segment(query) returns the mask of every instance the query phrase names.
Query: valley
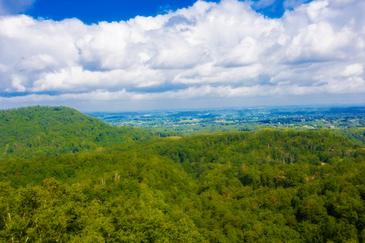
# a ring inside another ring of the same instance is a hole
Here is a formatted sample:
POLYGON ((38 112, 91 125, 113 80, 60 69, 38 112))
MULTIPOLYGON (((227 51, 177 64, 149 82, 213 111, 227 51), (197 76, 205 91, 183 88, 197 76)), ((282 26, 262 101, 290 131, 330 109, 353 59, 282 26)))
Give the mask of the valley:
POLYGON ((147 129, 111 126, 67 107, 37 107, 0 111, 0 150, 0 240, 4 242, 110 242, 326 242, 361 241, 365 239, 365 165, 364 132, 363 128, 335 129, 259 128, 248 131, 223 131, 166 137, 162 137, 147 129))

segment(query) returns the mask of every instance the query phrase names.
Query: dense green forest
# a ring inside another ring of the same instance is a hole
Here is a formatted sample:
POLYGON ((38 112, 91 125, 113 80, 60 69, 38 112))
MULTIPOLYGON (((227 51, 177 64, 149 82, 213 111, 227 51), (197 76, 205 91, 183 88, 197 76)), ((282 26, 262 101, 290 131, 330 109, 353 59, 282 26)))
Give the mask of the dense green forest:
POLYGON ((148 133, 140 129, 136 129, 124 127, 113 127, 104 123, 97 119, 86 116, 73 109, 65 107, 43 107, 38 106, 0 111, 0 156, 11 155, 33 156, 36 154, 44 154, 51 155, 70 152, 78 152, 84 150, 89 150, 99 148, 97 147, 130 142, 132 140, 148 139, 148 133))
POLYGON ((31 107, 14 110, 0 111, 0 208, 0 242, 365 242, 365 161, 364 130, 325 130, 261 129, 253 131, 215 133, 161 138, 139 129, 112 127, 66 107, 31 107))

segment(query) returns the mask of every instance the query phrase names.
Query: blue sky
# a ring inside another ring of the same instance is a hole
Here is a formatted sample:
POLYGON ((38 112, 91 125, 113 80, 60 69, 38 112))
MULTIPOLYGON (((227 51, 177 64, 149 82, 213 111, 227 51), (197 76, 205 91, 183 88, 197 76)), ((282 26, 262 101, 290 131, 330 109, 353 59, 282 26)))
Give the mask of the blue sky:
POLYGON ((0 108, 5 108, 32 105, 67 105, 89 111, 191 108, 238 106, 332 104, 365 104, 365 15, 365 0, 267 0, 245 1, 236 0, 206 1, 184 0, 180 1, 150 0, 119 1, 115 0, 94 1, 74 0, 0 0, 0 108))
MULTIPOLYGON (((68 18, 77 18, 86 23, 96 23, 102 21, 114 21, 127 20, 133 18, 138 15, 143 16, 153 16, 193 5, 196 0, 177 0, 173 1, 169 0, 135 0, 131 1, 119 0, 105 0, 101 1, 91 0, 8 0, 2 0, 9 6, 9 10, 16 13, 23 13, 38 18, 44 18, 56 20, 60 20, 68 18)), ((278 18, 282 16, 286 9, 291 9, 299 4, 309 2, 312 0, 294 0, 290 1, 280 0, 252 0, 254 9, 258 12, 263 14, 268 17, 273 18, 278 18)), ((210 2, 219 2, 219 0, 207 0, 210 2)))
POLYGON ((176 10, 176 9, 192 5, 196 1, 192 0, 169 1, 165 0, 135 0, 131 1, 119 0, 105 0, 101 1, 79 0, 38 0, 33 4, 34 5, 25 12, 28 14, 37 17, 44 17, 59 20, 66 18, 70 18, 74 17, 78 18, 86 23, 93 23, 101 21, 114 21, 127 20, 138 15, 145 16, 152 16, 163 13, 170 10, 176 10))

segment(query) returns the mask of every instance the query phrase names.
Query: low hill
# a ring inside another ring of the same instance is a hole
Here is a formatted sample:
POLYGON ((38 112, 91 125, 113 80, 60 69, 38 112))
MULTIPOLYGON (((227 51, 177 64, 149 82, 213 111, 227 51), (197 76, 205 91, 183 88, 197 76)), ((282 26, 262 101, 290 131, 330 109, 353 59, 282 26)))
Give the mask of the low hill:
POLYGON ((151 139, 138 130, 111 127, 71 109, 63 107, 34 107, 23 109, 3 111, 1 115, 2 146, 16 150, 7 152, 7 156, 0 159, 0 242, 259 242, 365 242, 365 148, 358 138, 363 133, 350 131, 355 137, 333 130, 264 129, 255 131, 222 133, 151 139))
POLYGON ((67 152, 77 152, 83 150, 94 149, 99 146, 124 143, 143 138, 148 135, 139 130, 123 127, 113 127, 99 120, 85 115, 72 108, 64 107, 45 107, 37 106, 35 107, 30 107, 0 111, 0 156, 11 155, 22 155, 27 156, 37 154, 57 154, 67 152))

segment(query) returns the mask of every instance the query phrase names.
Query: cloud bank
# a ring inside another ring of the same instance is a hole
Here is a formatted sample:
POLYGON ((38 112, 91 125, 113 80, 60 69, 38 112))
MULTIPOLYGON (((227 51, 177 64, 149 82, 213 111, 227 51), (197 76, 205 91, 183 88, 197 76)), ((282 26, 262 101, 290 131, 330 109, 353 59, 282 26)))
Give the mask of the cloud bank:
POLYGON ((288 98, 288 105, 293 97, 304 97, 295 103, 308 104, 310 97, 317 97, 318 102, 340 102, 345 98, 349 102, 365 102, 365 74, 365 0, 319 0, 306 4, 298 4, 302 1, 287 1, 294 9, 286 12, 280 19, 271 19, 258 14, 250 3, 234 0, 224 0, 219 3, 199 1, 190 7, 154 17, 137 17, 128 21, 114 22, 102 22, 88 26, 77 19, 58 21, 35 19, 26 15, 0 16, 0 105, 6 107, 33 104, 53 104, 64 103, 85 108, 92 104, 101 108, 127 109, 118 105, 157 104, 151 108, 168 107, 169 102, 179 100, 183 103, 188 100, 199 100, 201 107, 212 102, 233 100, 244 106, 246 100, 262 100, 261 104, 277 104, 276 100, 288 98))

